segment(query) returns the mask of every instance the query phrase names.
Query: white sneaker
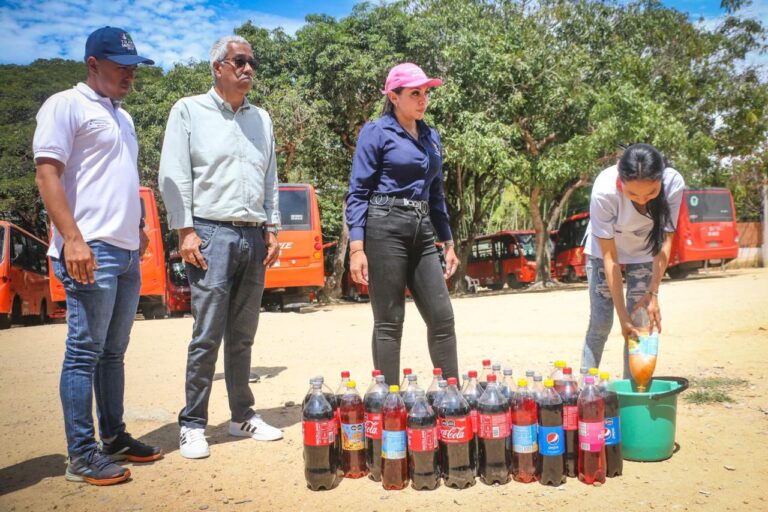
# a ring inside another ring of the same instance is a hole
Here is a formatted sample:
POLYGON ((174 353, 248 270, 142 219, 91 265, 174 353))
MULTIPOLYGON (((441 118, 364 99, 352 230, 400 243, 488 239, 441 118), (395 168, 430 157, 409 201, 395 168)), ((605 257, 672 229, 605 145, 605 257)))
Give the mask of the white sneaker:
POLYGON ((234 436, 245 437, 249 437, 259 441, 272 441, 281 439, 283 436, 282 430, 269 425, 262 420, 260 416, 256 414, 246 421, 238 423, 234 422, 230 422, 229 433, 234 436))
POLYGON ((179 443, 181 455, 186 458, 193 459, 205 458, 209 456, 209 446, 205 437, 205 431, 201 428, 193 428, 182 426, 180 433, 179 443))

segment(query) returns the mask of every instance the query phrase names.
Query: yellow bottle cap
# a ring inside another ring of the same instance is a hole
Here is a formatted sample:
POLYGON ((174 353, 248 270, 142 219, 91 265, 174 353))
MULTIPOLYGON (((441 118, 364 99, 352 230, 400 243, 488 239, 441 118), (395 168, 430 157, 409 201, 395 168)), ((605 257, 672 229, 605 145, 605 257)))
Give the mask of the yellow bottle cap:
POLYGON ((599 372, 597 368, 590 368, 589 371, 589 375, 596 376, 597 376, 599 372))
POLYGON ((528 383, 527 379, 523 378, 517 380, 518 387, 525 387, 529 384, 528 383))
POLYGON ((600 379, 605 380, 610 380, 610 374, 607 372, 601 372, 600 375, 600 379))
POLYGON ((356 382, 353 380, 349 380, 346 384, 346 386, 348 389, 355 388, 356 386, 356 382))
POLYGON ((544 387, 547 388, 553 388, 554 386, 554 382, 552 379, 548 378, 544 380, 544 387))
POLYGON ((561 368, 561 369, 566 367, 566 361, 562 360, 558 360, 554 362, 554 366, 557 368, 561 368))
POLYGON ((392 393, 399 393, 399 385, 390 385, 389 388, 389 392, 392 393))

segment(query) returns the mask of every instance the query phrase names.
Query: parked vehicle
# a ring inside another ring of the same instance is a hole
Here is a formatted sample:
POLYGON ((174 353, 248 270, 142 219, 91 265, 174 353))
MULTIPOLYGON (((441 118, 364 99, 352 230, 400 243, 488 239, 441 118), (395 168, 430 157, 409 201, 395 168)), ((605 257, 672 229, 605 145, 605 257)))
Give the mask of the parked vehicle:
POLYGON ((177 251, 173 251, 170 255, 167 266, 166 304, 169 316, 174 317, 181 317, 186 313, 191 312, 190 289, 185 264, 180 255, 177 251))
POLYGON ((579 213, 566 218, 559 227, 552 261, 553 275, 556 279, 572 283, 586 278, 586 256, 583 251, 586 229, 589 222, 589 213, 579 213))
POLYGON ((536 276, 535 248, 533 231, 501 231, 493 234, 479 236, 474 239, 466 270, 466 274, 479 281, 481 285, 495 290, 502 289, 505 283, 511 288, 518 288, 534 281, 536 276))

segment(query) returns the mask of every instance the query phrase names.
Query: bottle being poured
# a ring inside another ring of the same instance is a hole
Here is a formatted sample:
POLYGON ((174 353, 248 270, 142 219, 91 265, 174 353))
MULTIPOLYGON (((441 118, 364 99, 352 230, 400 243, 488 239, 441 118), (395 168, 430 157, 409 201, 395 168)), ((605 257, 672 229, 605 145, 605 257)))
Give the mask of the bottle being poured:
POLYGON ((658 352, 659 335, 655 328, 651 330, 648 310, 643 306, 639 306, 632 313, 631 320, 639 336, 632 336, 628 337, 629 368, 638 392, 646 392, 655 370, 658 352))

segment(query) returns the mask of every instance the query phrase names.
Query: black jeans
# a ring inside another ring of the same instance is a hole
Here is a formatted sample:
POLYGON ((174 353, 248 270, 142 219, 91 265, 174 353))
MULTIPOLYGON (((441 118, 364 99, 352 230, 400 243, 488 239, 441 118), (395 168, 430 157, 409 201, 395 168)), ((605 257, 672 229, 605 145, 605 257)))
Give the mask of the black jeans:
POLYGON ((453 312, 434 240, 434 229, 428 215, 424 216, 411 207, 369 205, 365 235, 365 250, 368 261, 369 283, 369 294, 374 316, 374 325, 372 345, 374 367, 382 372, 388 384, 398 384, 400 376, 400 351, 405 308, 405 292, 407 286, 428 329, 428 347, 433 366, 442 368, 444 377, 458 377, 457 351, 453 312))

